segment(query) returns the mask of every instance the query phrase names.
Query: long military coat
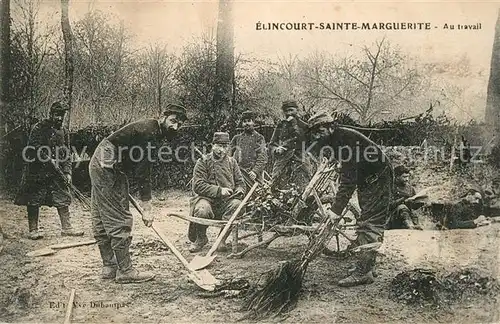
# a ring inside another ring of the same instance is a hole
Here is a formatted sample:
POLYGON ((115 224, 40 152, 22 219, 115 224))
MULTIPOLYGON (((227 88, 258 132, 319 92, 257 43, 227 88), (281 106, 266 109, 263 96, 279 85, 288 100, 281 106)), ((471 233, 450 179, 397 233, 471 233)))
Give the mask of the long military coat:
POLYGON ((66 130, 54 128, 50 120, 46 119, 37 123, 33 126, 29 136, 28 144, 23 150, 25 163, 22 176, 20 189, 15 201, 16 205, 47 206, 62 207, 71 205, 71 197, 69 189, 62 174, 66 175, 72 173, 72 167, 70 149, 65 143, 66 130), (56 161, 55 167, 49 160, 50 158, 56 161))

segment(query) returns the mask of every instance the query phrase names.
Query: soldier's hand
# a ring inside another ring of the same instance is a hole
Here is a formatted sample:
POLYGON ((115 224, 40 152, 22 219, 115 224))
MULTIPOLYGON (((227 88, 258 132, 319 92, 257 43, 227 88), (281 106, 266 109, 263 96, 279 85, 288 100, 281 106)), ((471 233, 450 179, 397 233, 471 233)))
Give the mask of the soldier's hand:
POLYGON ((222 187, 221 190, 221 195, 222 197, 226 197, 230 196, 233 192, 233 190, 228 188, 222 187))
POLYGON ((249 172, 249 178, 250 176, 251 180, 255 181, 255 180, 257 177, 256 173, 252 171, 249 172))
POLYGON ((283 153, 286 149, 286 148, 282 146, 278 146, 277 148, 276 146, 275 153, 279 155, 283 153))
POLYGON ((67 174, 65 175, 67 182, 71 184, 72 180, 72 178, 71 174, 67 174))
POLYGON ((147 227, 151 227, 154 219, 154 217, 152 213, 151 214, 152 206, 150 201, 144 201, 143 200, 142 205, 143 210, 142 219, 144 223, 147 227))
POLYGON ((329 217, 331 222, 334 223, 335 223, 338 218, 340 218, 340 216, 338 215, 330 209, 327 210, 327 214, 329 217))
POLYGON ((241 196, 242 198, 245 194, 245 192, 243 188, 238 188, 235 193, 234 196, 236 197, 241 196))

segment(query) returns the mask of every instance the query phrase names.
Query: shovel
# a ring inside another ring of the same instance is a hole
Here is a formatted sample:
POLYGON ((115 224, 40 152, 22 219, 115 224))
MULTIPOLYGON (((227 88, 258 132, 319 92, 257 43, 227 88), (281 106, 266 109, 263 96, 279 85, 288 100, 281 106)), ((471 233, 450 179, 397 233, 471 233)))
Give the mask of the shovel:
POLYGON ((195 270, 199 270, 204 268, 211 264, 216 257, 216 255, 213 255, 232 225, 234 221, 253 193, 259 184, 256 181, 235 211, 230 218, 221 232, 220 232, 218 237, 214 244, 210 249, 205 256, 195 256, 189 264, 190 268, 195 270))
POLYGON ((33 251, 27 253, 26 256, 31 257, 44 256, 56 254, 57 250, 69 248, 82 246, 94 244, 96 243, 96 240, 92 239, 92 240, 68 243, 63 243, 51 245, 47 247, 33 251))
MULTIPOLYGON (((189 265, 187 261, 173 244, 168 240, 166 236, 159 231, 153 223, 152 228, 153 230, 164 244, 168 247, 189 272, 187 276, 201 288, 208 291, 215 291, 216 285, 220 283, 212 274, 206 270, 198 271, 193 270, 189 265)), ((142 216, 143 211, 142 209, 134 198, 129 194, 129 198, 132 204, 142 216)))

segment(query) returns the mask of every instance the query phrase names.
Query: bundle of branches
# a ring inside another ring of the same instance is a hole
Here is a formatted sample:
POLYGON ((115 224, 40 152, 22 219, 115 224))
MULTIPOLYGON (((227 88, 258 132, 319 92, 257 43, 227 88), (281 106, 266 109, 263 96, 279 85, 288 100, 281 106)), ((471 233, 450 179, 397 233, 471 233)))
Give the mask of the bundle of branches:
POLYGON ((292 183, 289 189, 283 190, 274 189, 264 186, 259 187, 256 191, 255 199, 247 204, 247 208, 250 212, 251 222, 263 224, 266 228, 287 223, 292 216, 291 211, 296 198, 300 196, 297 185, 292 183))
POLYGON ((243 308, 247 313, 242 319, 258 320, 273 316, 278 316, 291 310, 296 306, 304 277, 306 273, 308 265, 312 261, 321 253, 325 246, 336 232, 334 229, 337 226, 327 217, 322 222, 318 228, 316 235, 311 238, 307 247, 300 258, 285 262, 279 265, 277 269, 269 273, 266 281, 264 285, 256 289, 245 301, 243 308))

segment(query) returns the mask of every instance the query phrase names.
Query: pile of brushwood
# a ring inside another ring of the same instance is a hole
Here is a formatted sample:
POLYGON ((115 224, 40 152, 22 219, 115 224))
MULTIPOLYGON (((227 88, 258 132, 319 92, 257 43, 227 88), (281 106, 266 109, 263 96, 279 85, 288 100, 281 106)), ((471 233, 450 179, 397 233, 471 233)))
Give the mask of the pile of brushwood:
POLYGON ((248 215, 251 219, 251 222, 261 224, 266 228, 271 228, 276 225, 291 224, 307 224, 309 220, 301 219, 293 219, 294 212, 292 211, 299 200, 301 194, 298 187, 292 182, 287 190, 273 189, 266 186, 259 186, 254 195, 255 198, 247 204, 248 215))
POLYGON ((496 279, 487 276, 481 275, 478 271, 470 269, 464 269, 456 271, 444 276, 440 276, 433 270, 418 268, 400 273, 391 281, 389 298, 410 305, 440 307, 461 300, 473 298, 479 295, 493 295, 500 291, 500 287, 496 279))

